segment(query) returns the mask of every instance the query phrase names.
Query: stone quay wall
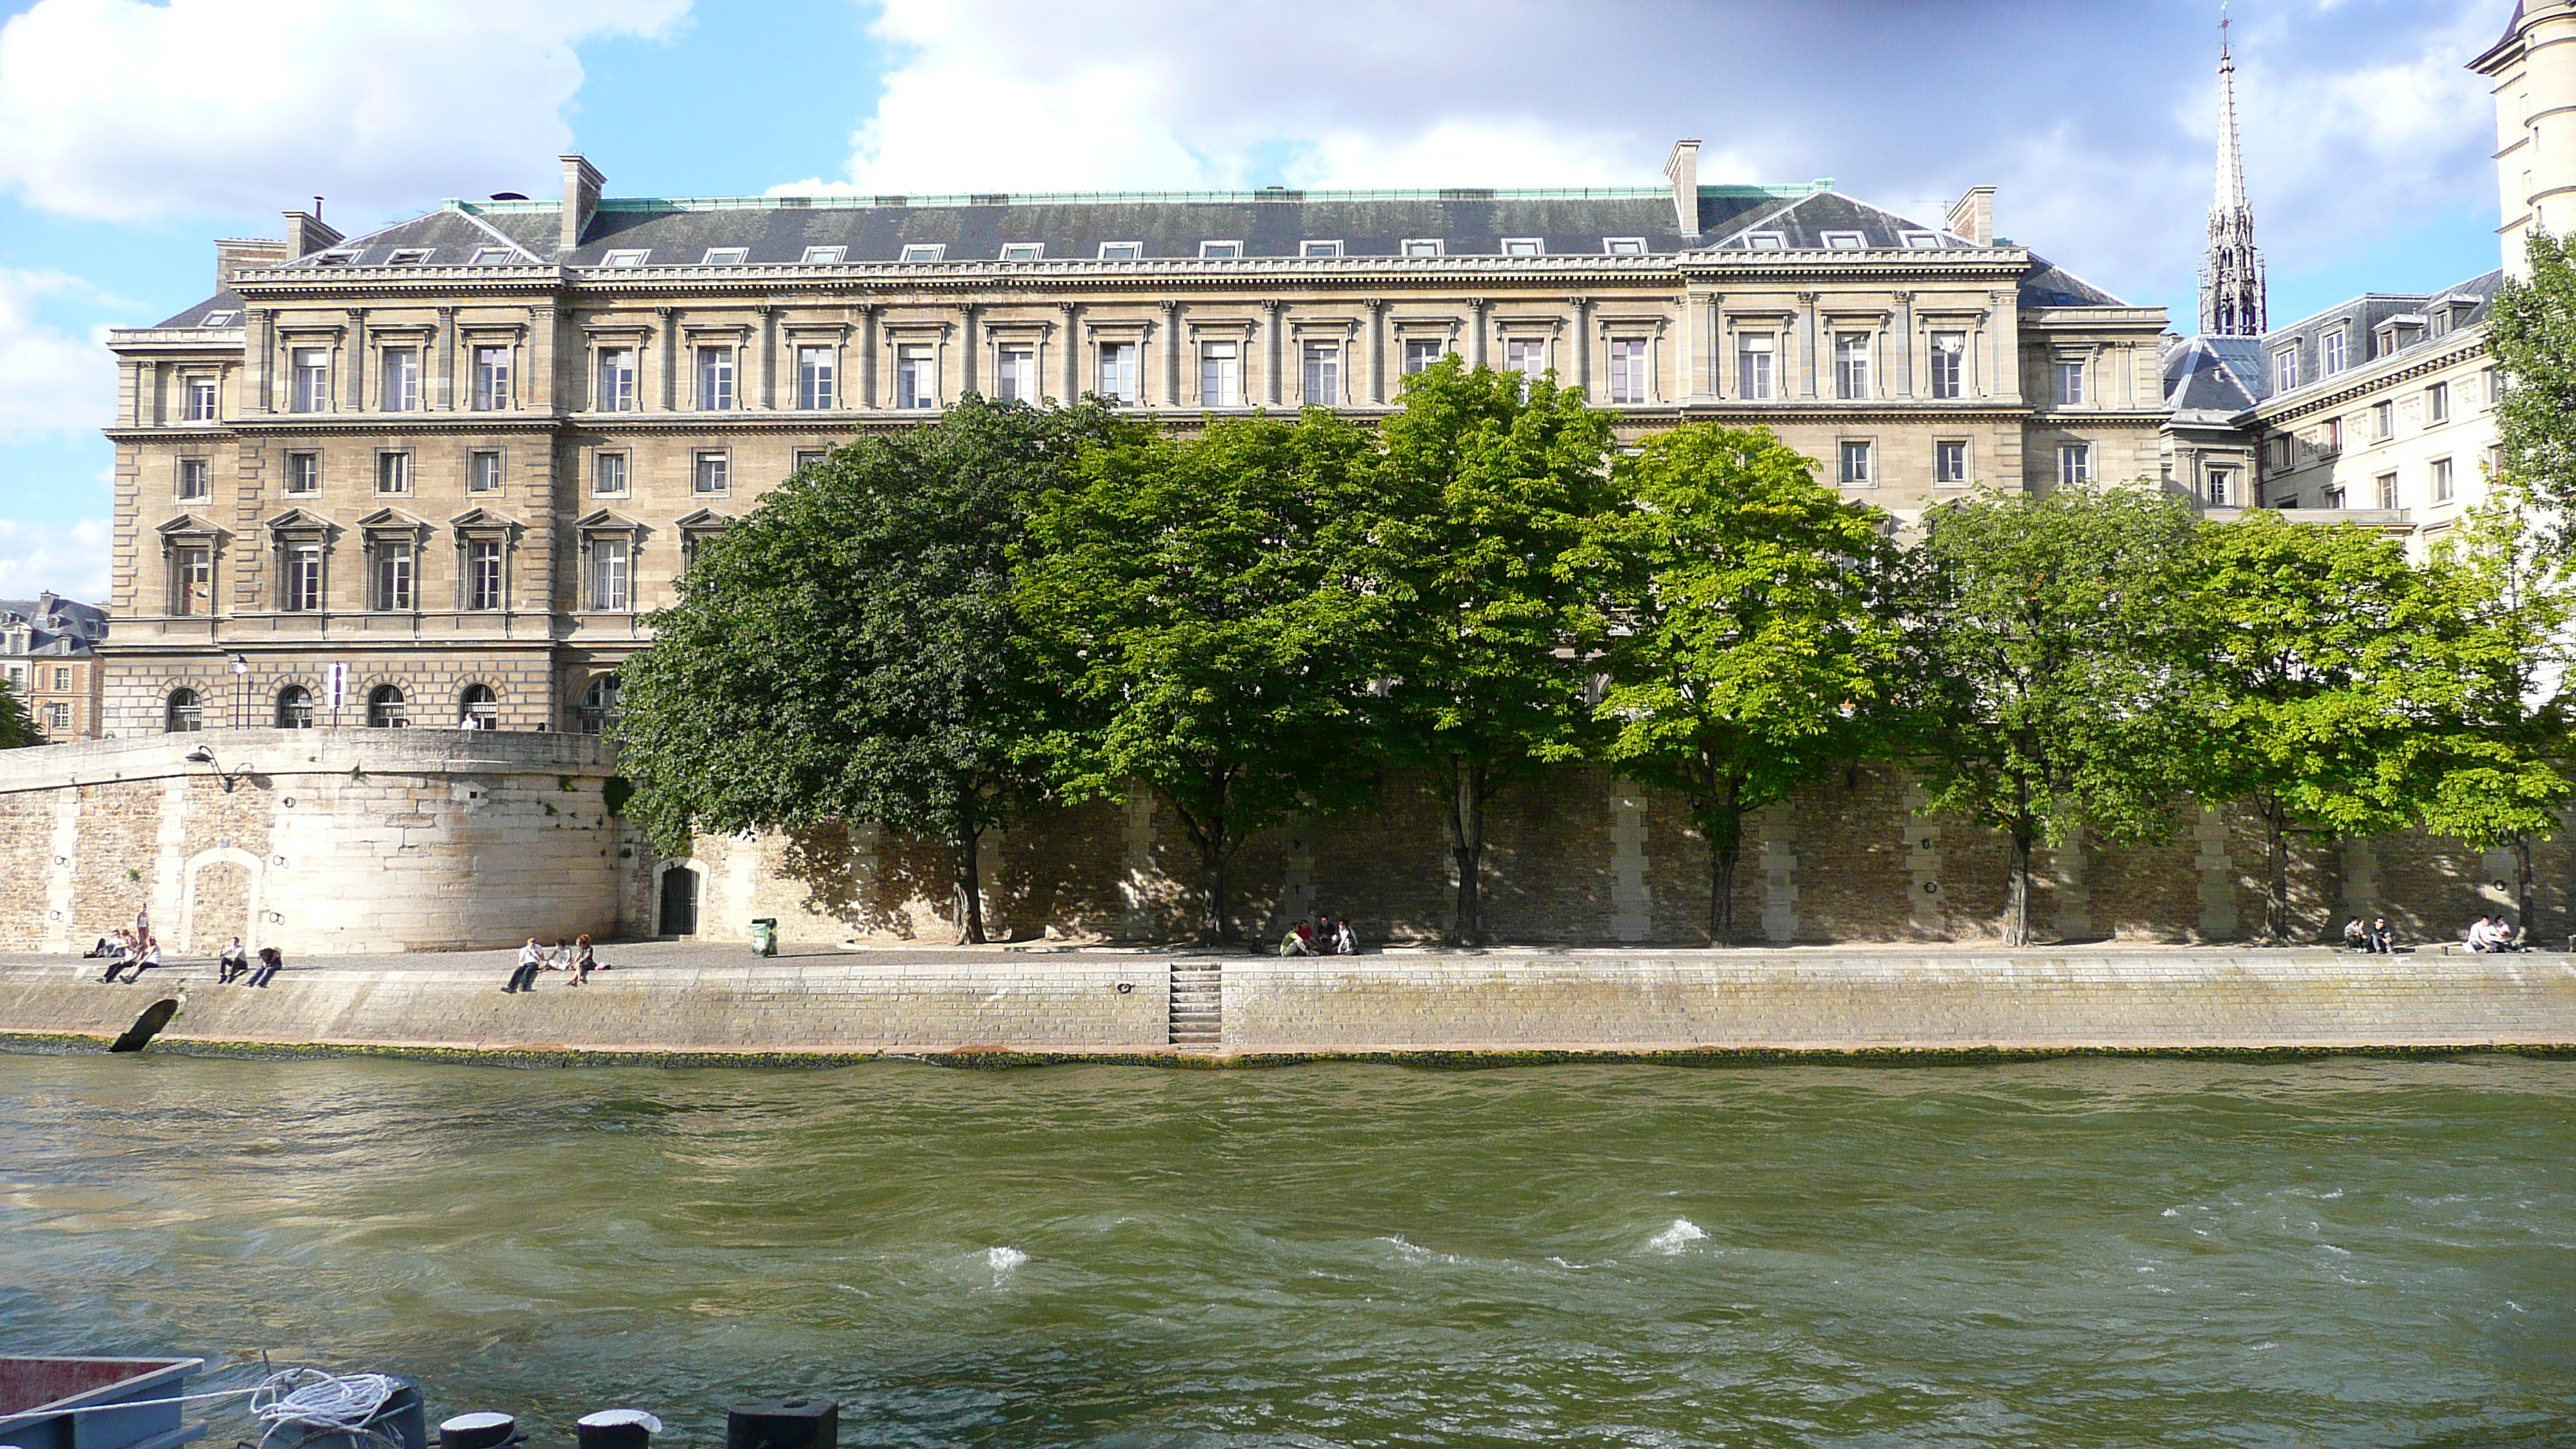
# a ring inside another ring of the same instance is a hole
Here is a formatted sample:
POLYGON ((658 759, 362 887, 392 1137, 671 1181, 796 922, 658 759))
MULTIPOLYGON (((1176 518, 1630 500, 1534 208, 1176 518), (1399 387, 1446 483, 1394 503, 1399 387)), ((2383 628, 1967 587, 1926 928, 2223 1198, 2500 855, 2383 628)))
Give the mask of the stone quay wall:
MULTIPOLYGON (((2319 952, 2135 952, 2112 954, 1615 953, 1222 960, 1220 1054, 1245 1058, 1428 1053, 1915 1052, 2576 1048, 2576 961, 2566 956, 2345 956, 2319 952)), ((181 968, 136 987, 101 985, 65 965, 0 968, 0 1036, 112 1039, 157 999, 183 1003, 159 1041, 173 1045, 727 1056, 988 1053, 1138 1056, 1179 1052, 1168 1035, 1173 961, 1149 956, 1012 957, 916 963, 874 954, 850 961, 621 968, 576 989, 550 974, 532 995, 502 995, 499 969, 292 970, 267 989, 215 985, 206 971, 181 968)))
POLYGON ((632 848, 604 800, 614 752, 588 736, 445 730, 240 729, 0 751, 0 948, 75 952, 144 912, 169 951, 210 955, 237 933, 251 949, 274 943, 295 956, 516 944, 530 935, 613 934, 621 930, 620 854, 632 848), (200 746, 214 751, 213 765, 185 758, 200 746))

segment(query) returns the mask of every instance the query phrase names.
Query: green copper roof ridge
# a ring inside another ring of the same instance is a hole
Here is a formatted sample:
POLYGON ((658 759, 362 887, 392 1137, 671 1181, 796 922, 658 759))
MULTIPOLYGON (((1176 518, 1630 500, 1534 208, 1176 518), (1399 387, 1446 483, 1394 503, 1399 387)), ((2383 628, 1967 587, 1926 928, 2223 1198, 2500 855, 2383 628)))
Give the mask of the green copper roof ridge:
MULTIPOLYGON (((1139 191, 919 194, 897 193, 819 193, 796 195, 602 198, 597 209, 614 212, 785 209, 868 209, 880 206, 929 207, 1012 205, 1247 204, 1273 200, 1334 203, 1392 201, 1651 200, 1670 198, 1669 186, 1602 186, 1543 188, 1435 188, 1351 190, 1139 191)), ((1830 191, 1831 178, 1801 183, 1700 185, 1696 192, 1706 198, 1797 199, 1830 191)), ((560 209, 559 200, 477 200, 446 198, 441 208, 477 214, 551 213, 560 209)))

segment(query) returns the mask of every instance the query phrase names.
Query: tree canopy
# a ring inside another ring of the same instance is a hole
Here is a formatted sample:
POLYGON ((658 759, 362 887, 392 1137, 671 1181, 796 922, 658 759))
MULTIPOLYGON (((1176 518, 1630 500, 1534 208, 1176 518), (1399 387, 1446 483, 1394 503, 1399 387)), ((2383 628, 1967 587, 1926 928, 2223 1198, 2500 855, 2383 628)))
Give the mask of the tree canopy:
POLYGON ((22 748, 46 743, 46 738, 35 722, 28 706, 6 680, 0 680, 0 749, 22 748))
POLYGON ((2489 306, 2488 345, 2509 386, 2495 408, 2504 473, 2546 507, 2547 528, 2562 551, 2576 550, 2576 256, 2570 253, 2568 240, 2535 231, 2526 241, 2530 280, 2507 279, 2489 306))

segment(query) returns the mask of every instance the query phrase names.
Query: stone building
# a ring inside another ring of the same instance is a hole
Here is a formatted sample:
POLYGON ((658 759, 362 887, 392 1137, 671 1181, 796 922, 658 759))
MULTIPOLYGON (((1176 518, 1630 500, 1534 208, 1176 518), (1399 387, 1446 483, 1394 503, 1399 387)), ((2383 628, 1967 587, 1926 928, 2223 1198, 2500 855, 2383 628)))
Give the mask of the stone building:
POLYGON ((32 600, 0 600, 0 677, 28 708, 35 724, 49 742, 99 738, 101 731, 102 677, 95 651, 107 634, 107 615, 101 607, 67 600, 49 591, 32 600))
POLYGON ((596 731, 616 709, 616 673, 696 548, 807 459, 863 431, 906 426, 967 392, 1036 400, 1092 393, 1173 421, 1313 405, 1369 419, 1390 411, 1405 376, 1444 354, 1581 384, 1630 437, 1701 418, 1770 425, 1847 491, 1905 515, 1981 484, 2016 490, 2154 474, 2165 410, 2157 369, 2163 311, 2129 306, 1993 233, 1992 189, 1974 189, 1936 225, 1865 206, 1827 185, 1700 186, 1688 141, 1673 148, 1666 186, 1575 190, 615 199, 584 158, 564 157, 559 199, 462 201, 353 239, 293 212, 284 241, 220 241, 216 295, 155 327, 117 332, 115 638, 105 651, 107 731, 129 737, 213 720, 204 703, 246 694, 251 722, 596 731))

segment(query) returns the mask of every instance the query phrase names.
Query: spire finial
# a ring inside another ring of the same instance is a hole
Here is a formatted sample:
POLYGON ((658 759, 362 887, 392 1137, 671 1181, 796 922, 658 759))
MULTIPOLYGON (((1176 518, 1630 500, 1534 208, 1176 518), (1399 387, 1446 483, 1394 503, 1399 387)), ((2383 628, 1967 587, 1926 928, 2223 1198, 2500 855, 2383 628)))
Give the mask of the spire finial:
POLYGON ((2219 119, 2213 204, 2209 218, 2209 250, 2203 269, 2201 330, 2204 334, 2255 336, 2266 330, 2261 253, 2253 246, 2253 221, 2245 187, 2233 90, 2232 20, 2226 0, 2221 1, 2219 76, 2219 119))

